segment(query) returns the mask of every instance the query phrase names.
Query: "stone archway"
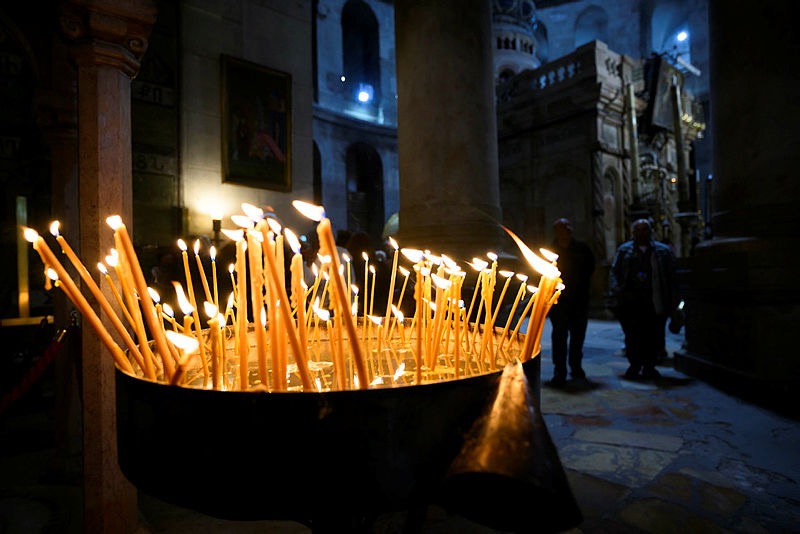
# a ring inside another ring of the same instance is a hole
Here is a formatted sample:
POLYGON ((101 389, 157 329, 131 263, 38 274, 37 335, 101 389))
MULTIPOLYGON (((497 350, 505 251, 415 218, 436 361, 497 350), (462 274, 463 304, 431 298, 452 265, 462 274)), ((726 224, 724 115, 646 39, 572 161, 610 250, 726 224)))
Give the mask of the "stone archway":
POLYGON ((366 231, 377 243, 382 233, 385 220, 384 213, 383 182, 383 165, 380 157, 376 149, 367 143, 359 142, 348 146, 346 153, 347 214, 347 226, 350 231, 366 231))

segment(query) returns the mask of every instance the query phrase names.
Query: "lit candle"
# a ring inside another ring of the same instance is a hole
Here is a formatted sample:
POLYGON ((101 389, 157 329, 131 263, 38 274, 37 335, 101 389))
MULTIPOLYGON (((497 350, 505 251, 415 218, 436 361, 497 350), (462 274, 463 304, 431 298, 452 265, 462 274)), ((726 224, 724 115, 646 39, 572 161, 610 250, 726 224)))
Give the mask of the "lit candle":
MULTIPOLYGON (((50 227, 51 233, 59 244, 63 252, 68 258, 112 324, 117 333, 121 336, 126 346, 143 370, 147 378, 154 379, 155 373, 151 362, 143 357, 135 342, 119 318, 86 268, 63 237, 58 233, 59 224, 56 220, 50 227)), ((114 293, 118 296, 114 287, 114 293)), ((127 308, 123 308, 127 313, 127 308)))
POLYGON ((537 297, 531 311, 525 342, 519 359, 523 362, 534 356, 533 352, 538 343, 538 339, 541 335, 547 306, 553 293, 560 282, 560 271, 551 263, 541 258, 531 251, 519 237, 507 228, 503 227, 516 243, 530 265, 540 273, 541 277, 538 288, 537 297))
POLYGON ((384 331, 388 338, 390 328, 390 315, 393 302, 394 290, 396 278, 396 272, 398 267, 399 247, 396 241, 391 237, 389 237, 389 242, 394 251, 392 268, 386 308, 385 312, 384 321, 385 326, 384 331))
POLYGON ((195 335, 199 343, 199 349, 200 357, 204 362, 206 358, 205 347, 202 337, 202 324, 200 320, 198 308, 194 291, 188 258, 187 249, 187 245, 182 239, 178 239, 177 243, 182 253, 186 282, 186 290, 187 296, 192 307, 192 315, 195 335))
POLYGON ((135 252, 132 241, 128 233, 127 228, 119 216, 111 216, 106 219, 107 224, 114 230, 115 240, 119 235, 119 240, 131 270, 139 297, 142 302, 143 312, 158 350, 161 355, 166 378, 170 380, 175 368, 168 346, 161 320, 157 317, 153 303, 147 290, 146 282, 135 252))
POLYGON ((129 325, 132 327, 134 326, 134 321, 129 312, 121 296, 109 274, 108 270, 103 262, 98 262, 97 267, 106 280, 118 305, 122 311, 129 325))
MULTIPOLYGON (((267 361, 267 342, 266 329, 260 324, 260 318, 264 309, 264 279, 262 258, 261 233, 255 229, 249 228, 245 233, 247 240, 247 254, 250 276, 250 302, 251 316, 255 325, 254 332, 256 340, 256 346, 259 375, 262 383, 266 386, 269 382, 269 375, 267 361)), ((270 324, 270 329, 274 326, 270 324)))
MULTIPOLYGON (((268 264, 268 277, 272 285, 273 297, 273 301, 277 300, 280 304, 281 310, 280 314, 294 354, 299 374, 304 390, 308 391, 312 390, 313 384, 308 366, 307 357, 304 347, 301 347, 296 327, 292 320, 291 309, 286 292, 285 283, 279 277, 280 272, 276 266, 277 261, 276 257, 272 251, 268 251, 264 256, 268 264)), ((261 230, 270 244, 274 245, 270 239, 265 227, 261 230)), ((271 328, 276 325, 270 325, 271 328)))
POLYGON ((24 234, 26 240, 32 243, 33 247, 39 254, 44 264, 54 269, 59 279, 66 289, 67 294, 78 309, 91 325, 102 342, 110 351, 118 367, 131 374, 135 374, 133 368, 121 349, 116 343, 106 329, 97 315, 80 292, 74 282, 39 234, 34 229, 26 228, 24 234))
POLYGON ((297 317, 296 321, 299 333, 300 346, 307 348, 307 334, 305 312, 305 293, 303 271, 303 261, 300 243, 295 233, 288 229, 285 230, 286 241, 293 253, 290 266, 291 278, 291 285, 293 305, 296 310, 297 317))
POLYGON ((216 260, 216 246, 211 246, 209 251, 211 260, 212 270, 213 300, 214 304, 219 308, 218 287, 217 275, 216 260))
POLYGON ((179 385, 183 380, 185 373, 186 367, 192 355, 196 352, 199 347, 200 342, 195 337, 182 334, 172 331, 168 331, 164 334, 172 345, 178 348, 183 354, 176 367, 176 370, 170 383, 174 385, 179 385))
POLYGON ((339 303, 340 311, 349 339, 359 381, 359 388, 368 388, 369 380, 361 347, 358 342, 356 330, 350 311, 347 294, 340 273, 338 256, 330 221, 325 215, 321 207, 295 200, 293 204, 296 209, 311 219, 319 221, 317 231, 322 252, 331 256, 332 268, 330 279, 334 288, 334 294, 339 303))
POLYGON ((499 350, 502 350, 503 346, 504 346, 510 325, 520 301, 525 292, 526 287, 527 275, 521 274, 517 274, 516 276, 521 282, 520 286, 512 306, 509 312, 508 317, 500 338, 499 345, 499 350))
POLYGON ((217 307, 212 303, 207 300, 204 304, 204 310, 208 317, 209 332, 209 336, 211 343, 211 367, 212 387, 217 390, 222 388, 222 354, 224 350, 221 335, 221 317, 217 307))
POLYGON ((239 359, 239 371, 240 387, 243 391, 249 386, 248 375, 248 368, 249 344, 247 338, 247 298, 246 293, 247 289, 245 256, 246 244, 243 238, 243 231, 242 237, 236 241, 236 272, 237 276, 236 331, 238 335, 238 342, 237 347, 239 359))
MULTIPOLYGON (((176 281, 171 281, 175 291, 179 306, 183 314, 183 331, 185 335, 196 335, 192 333, 192 328, 194 321, 193 317, 197 315, 194 308, 189 300, 186 296, 180 283, 176 281)), ((201 359, 204 376, 204 385, 206 384, 208 379, 210 376, 207 362, 205 357, 201 358, 201 359)), ((198 338, 198 345, 202 343, 202 340, 198 338)))
POLYGON ((200 276, 206 298, 207 301, 212 301, 212 297, 207 279, 201 259, 199 254, 200 240, 196 239, 193 247, 196 262, 200 276))

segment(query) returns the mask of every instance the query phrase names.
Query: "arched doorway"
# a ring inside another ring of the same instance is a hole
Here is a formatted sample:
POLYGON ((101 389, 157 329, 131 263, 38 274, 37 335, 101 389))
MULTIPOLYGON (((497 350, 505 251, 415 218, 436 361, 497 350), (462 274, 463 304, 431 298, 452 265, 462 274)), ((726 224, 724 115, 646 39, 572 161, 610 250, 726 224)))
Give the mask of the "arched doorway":
POLYGON ((352 231, 365 231, 378 242, 382 231, 384 222, 383 176, 383 166, 379 155, 373 147, 360 141, 349 146, 346 153, 346 177, 348 206, 347 211, 348 229, 352 231))

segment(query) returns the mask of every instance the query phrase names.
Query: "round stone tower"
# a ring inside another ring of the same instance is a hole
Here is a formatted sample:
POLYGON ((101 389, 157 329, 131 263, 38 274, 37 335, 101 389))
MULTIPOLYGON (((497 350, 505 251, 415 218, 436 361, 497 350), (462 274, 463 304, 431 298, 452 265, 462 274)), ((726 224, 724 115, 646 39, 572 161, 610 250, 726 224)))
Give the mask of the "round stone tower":
POLYGON ((492 0, 492 20, 494 43, 494 66, 495 82, 501 81, 526 69, 535 69, 541 65, 535 53, 536 45, 534 34, 535 6, 533 0, 492 0))

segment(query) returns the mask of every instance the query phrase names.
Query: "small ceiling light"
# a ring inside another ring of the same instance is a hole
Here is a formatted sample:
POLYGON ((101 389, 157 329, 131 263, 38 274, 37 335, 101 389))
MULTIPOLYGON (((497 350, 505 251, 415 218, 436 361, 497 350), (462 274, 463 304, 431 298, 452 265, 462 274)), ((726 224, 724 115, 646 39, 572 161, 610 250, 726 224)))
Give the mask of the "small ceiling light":
POLYGON ((343 75, 340 76, 340 81, 344 83, 346 81, 346 77, 343 75))
POLYGON ((676 38, 678 42, 682 42, 686 40, 688 37, 688 33, 685 31, 681 31, 677 34, 676 38))
POLYGON ((358 84, 358 90, 356 96, 357 100, 362 103, 367 103, 372 100, 374 95, 374 91, 372 85, 368 84, 358 84))

